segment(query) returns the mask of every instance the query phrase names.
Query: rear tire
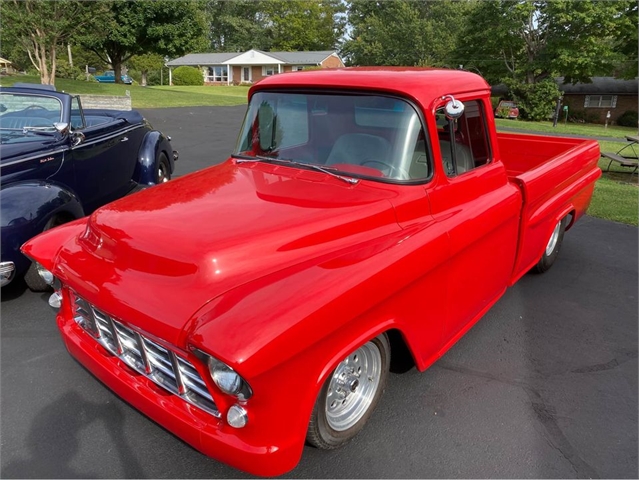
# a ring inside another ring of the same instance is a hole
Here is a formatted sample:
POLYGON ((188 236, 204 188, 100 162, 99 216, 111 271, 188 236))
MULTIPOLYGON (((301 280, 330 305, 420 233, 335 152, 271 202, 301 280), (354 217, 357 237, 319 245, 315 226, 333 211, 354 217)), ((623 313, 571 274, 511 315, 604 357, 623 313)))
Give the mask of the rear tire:
POLYGON ((350 441, 364 426, 376 407, 386 386, 390 364, 390 344, 386 334, 382 334, 361 346, 345 358, 330 375, 324 384, 316 401, 311 417, 306 439, 309 444, 321 449, 335 449, 350 441))
MULTIPOLYGON (((38 272, 38 268, 35 262, 32 262, 24 277, 25 282, 29 289, 35 292, 43 292, 51 290, 53 288, 41 278, 38 272)), ((55 216, 50 218, 43 230, 43 232, 63 224, 65 222, 60 218, 55 216)))
POLYGON ((557 258, 562 244, 568 217, 563 217, 556 225, 552 232, 543 254, 539 261, 533 269, 533 272, 538 273, 543 273, 550 269, 556 260, 557 258))

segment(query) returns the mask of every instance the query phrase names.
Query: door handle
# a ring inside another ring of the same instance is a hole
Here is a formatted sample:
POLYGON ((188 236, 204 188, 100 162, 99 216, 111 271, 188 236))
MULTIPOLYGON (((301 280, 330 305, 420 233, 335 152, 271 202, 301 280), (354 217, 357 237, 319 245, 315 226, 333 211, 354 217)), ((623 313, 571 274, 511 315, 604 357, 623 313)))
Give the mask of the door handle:
POLYGON ((128 137, 124 136, 126 137, 121 138, 120 142, 121 140, 121 142, 125 142, 129 140, 128 137))

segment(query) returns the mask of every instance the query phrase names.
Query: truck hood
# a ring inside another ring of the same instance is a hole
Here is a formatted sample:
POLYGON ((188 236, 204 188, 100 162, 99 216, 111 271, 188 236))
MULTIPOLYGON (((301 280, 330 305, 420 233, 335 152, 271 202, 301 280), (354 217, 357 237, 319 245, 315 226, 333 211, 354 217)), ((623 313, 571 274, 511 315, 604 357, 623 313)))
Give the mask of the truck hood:
POLYGON ((207 302, 231 289, 294 265, 337 254, 345 249, 370 240, 372 235, 400 230, 390 200, 394 191, 362 182, 352 185, 323 173, 265 164, 236 164, 230 160, 224 164, 174 180, 112 203, 94 212, 88 219, 85 232, 59 252, 56 271, 90 301, 109 313, 175 345, 184 346, 186 328, 192 316, 207 302))

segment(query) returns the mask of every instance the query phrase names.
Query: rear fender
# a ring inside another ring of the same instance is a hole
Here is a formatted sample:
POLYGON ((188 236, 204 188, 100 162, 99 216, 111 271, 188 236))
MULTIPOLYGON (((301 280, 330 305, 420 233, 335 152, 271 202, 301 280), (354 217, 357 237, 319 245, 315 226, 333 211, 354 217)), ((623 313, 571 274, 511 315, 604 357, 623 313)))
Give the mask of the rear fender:
POLYGON ((76 195, 68 189, 58 184, 42 181, 26 181, 12 184, 0 190, 0 214, 2 261, 13 261, 16 266, 16 274, 24 273, 30 264, 29 260, 20 253, 20 248, 23 243, 43 231, 50 219, 58 215, 62 215, 70 221, 84 216, 83 208, 76 195))
POLYGON ((157 130, 153 130, 146 133, 138 152, 138 158, 135 169, 133 178, 138 184, 145 185, 152 185, 156 184, 159 157, 161 152, 164 152, 169 162, 170 172, 174 172, 174 165, 173 150, 169 138, 165 136, 157 130))

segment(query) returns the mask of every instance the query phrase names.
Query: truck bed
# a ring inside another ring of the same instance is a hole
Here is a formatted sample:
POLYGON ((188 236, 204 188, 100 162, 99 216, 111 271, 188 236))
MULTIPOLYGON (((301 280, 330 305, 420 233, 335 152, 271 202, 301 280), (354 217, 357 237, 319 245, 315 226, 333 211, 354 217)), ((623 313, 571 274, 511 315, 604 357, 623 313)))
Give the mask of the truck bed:
POLYGON ((513 284, 539 260, 554 227, 559 220, 570 213, 571 217, 567 229, 587 210, 596 180, 600 177, 601 171, 597 165, 600 155, 599 147, 596 141, 576 138, 554 137, 505 133, 497 133, 499 150, 510 181, 516 184, 522 190, 523 200, 520 224, 521 237, 512 280, 513 284))

